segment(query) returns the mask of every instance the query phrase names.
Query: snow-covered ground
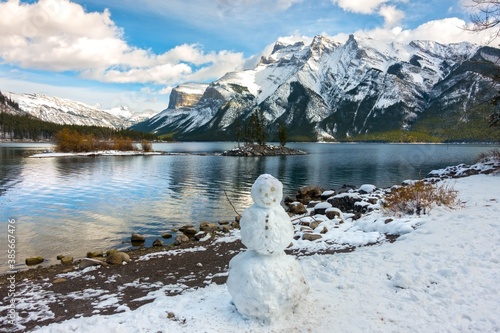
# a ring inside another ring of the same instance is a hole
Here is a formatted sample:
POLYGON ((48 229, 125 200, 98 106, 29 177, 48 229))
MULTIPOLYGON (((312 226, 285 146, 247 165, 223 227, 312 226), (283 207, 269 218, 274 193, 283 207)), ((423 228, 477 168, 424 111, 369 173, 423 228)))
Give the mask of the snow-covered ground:
MULTIPOLYGON (((268 325, 255 321, 243 319, 232 304, 226 285, 211 284, 204 288, 186 291, 178 296, 167 297, 164 292, 171 284, 150 293, 147 297, 155 300, 133 311, 127 310, 113 315, 78 318, 40 328, 38 332, 256 332, 500 332, 500 318, 498 311, 500 300, 500 261, 498 247, 500 243, 500 175, 476 175, 464 178, 446 180, 458 191, 462 206, 454 209, 437 207, 422 217, 406 217, 390 223, 408 224, 411 228, 401 228, 405 232, 396 242, 358 248, 354 252, 326 255, 300 256, 299 260, 310 288, 309 294, 293 315, 268 325)), ((362 233, 381 231, 387 224, 379 222, 388 219, 380 212, 373 212, 361 219, 358 229, 345 232, 345 242, 357 243, 362 233)))

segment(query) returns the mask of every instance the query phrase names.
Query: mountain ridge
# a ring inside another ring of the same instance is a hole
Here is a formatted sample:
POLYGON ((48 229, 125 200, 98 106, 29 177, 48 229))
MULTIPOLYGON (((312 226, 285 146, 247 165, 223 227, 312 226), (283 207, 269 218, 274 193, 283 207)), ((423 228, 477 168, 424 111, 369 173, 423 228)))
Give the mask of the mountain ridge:
MULTIPOLYGON (((384 130, 409 129, 426 113, 458 115, 466 106, 492 95, 500 86, 490 78, 500 74, 495 63, 500 56, 500 49, 467 43, 443 44, 431 41, 413 41, 407 44, 383 42, 351 35, 345 43, 340 43, 323 36, 316 36, 309 45, 299 42, 292 44, 276 43, 270 55, 262 57, 256 67, 244 71, 228 73, 210 84, 190 103, 184 104, 181 109, 170 106, 152 118, 136 125, 131 128, 160 134, 175 133, 175 138, 182 140, 234 140, 237 124, 245 121, 254 110, 261 110, 267 121, 267 130, 273 137, 280 123, 287 125, 290 139, 323 140, 340 140, 363 134, 384 130)), ((174 89, 183 89, 182 85, 174 89)))
POLYGON ((133 113, 125 106, 121 106, 108 110, 102 110, 97 107, 69 99, 40 94, 24 93, 2 92, 7 98, 14 102, 19 106, 19 110, 9 110, 10 113, 24 114, 28 114, 42 120, 58 124, 73 125, 104 126, 117 129, 128 128, 134 124, 148 119, 158 112, 151 110, 147 110, 137 113, 133 113))

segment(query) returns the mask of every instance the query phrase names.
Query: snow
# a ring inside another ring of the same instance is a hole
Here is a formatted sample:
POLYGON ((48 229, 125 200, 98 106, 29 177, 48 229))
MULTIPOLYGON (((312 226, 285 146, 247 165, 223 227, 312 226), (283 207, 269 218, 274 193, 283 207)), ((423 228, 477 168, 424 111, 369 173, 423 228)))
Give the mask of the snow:
MULTIPOLYGON (((496 332, 500 330, 498 310, 500 303, 500 263, 498 249, 500 241, 500 199, 499 195, 500 177, 492 175, 475 175, 469 177, 445 180, 456 189, 463 206, 452 209, 445 207, 436 207, 428 214, 420 217, 408 216, 385 223, 389 217, 380 212, 372 212, 356 222, 340 224, 346 228, 342 234, 346 244, 355 244, 362 238, 377 238, 382 231, 403 234, 394 244, 386 242, 372 246, 358 248, 350 253, 302 256, 298 260, 310 289, 309 293, 293 314, 269 324, 243 318, 231 302, 231 297, 225 285, 208 284, 205 288, 187 290, 176 296, 166 296, 164 288, 176 288, 176 285, 166 285, 161 289, 150 292, 147 297, 155 300, 136 309, 105 316, 97 314, 86 318, 76 318, 40 328, 36 332, 290 332, 496 332)), ((43 291, 30 291, 39 302, 43 302, 43 291)), ((40 318, 51 315, 48 309, 32 314, 40 318)), ((302 249, 314 248, 316 242, 303 241, 302 249)), ((114 301, 100 295, 97 304, 114 301)))

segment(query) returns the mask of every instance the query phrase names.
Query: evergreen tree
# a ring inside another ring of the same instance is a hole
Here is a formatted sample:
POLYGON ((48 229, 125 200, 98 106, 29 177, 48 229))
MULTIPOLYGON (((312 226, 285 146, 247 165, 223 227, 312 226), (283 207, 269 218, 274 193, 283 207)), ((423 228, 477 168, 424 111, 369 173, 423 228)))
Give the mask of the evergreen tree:
POLYGON ((286 126, 282 123, 280 123, 278 132, 278 136, 280 144, 283 148, 285 146, 288 138, 286 126))

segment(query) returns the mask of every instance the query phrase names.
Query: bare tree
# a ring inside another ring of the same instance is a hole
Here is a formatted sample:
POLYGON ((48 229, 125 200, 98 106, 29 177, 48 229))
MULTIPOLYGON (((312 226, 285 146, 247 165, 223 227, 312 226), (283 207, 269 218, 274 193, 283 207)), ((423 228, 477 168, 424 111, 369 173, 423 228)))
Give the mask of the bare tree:
MULTIPOLYGON (((488 30, 492 30, 490 42, 500 36, 500 0, 471 0, 473 4, 469 6, 475 10, 470 16, 471 25, 467 25, 464 29, 477 33, 488 30)), ((495 127, 500 125, 500 112, 493 112, 490 116, 489 125, 495 127)), ((497 107, 500 103, 500 90, 489 102, 497 107)), ((497 75, 493 77, 494 82, 499 82, 500 79, 497 75)))
POLYGON ((493 33, 491 37, 491 41, 500 36, 500 0, 471 0, 473 4, 469 6, 474 9, 474 13, 470 14, 470 20, 472 24, 465 27, 465 29, 474 32, 479 32, 487 30, 493 29, 493 33))

